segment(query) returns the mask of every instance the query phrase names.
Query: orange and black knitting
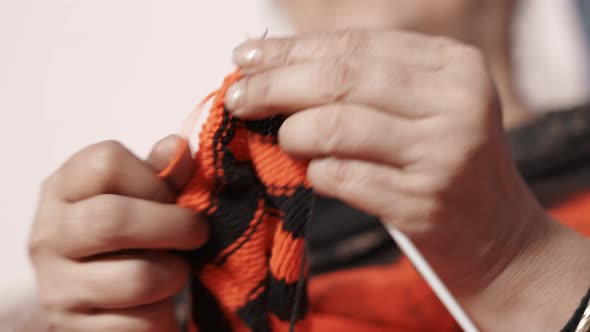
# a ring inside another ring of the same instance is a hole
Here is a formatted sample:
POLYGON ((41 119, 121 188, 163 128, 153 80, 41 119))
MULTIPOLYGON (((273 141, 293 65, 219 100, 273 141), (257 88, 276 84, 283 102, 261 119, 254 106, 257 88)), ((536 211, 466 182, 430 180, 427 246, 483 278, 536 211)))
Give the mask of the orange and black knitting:
MULTIPOLYGON (((222 107, 226 89, 241 77, 238 72, 227 77, 222 87, 213 94, 215 98, 208 120, 200 134, 199 152, 196 156, 198 171, 179 199, 179 203, 208 216, 211 226, 211 241, 205 248, 188 254, 194 269, 191 330, 200 332, 217 331, 284 331, 290 328, 292 319, 298 331, 309 331, 313 319, 313 331, 326 332, 339 331, 372 332, 455 332, 459 330, 455 322, 407 259, 401 257, 378 266, 355 267, 316 276, 309 281, 309 302, 307 293, 306 226, 314 199, 305 177, 306 164, 289 158, 276 147, 276 135, 283 118, 275 118, 263 121, 243 122, 234 118, 222 107)), ((586 190, 576 197, 567 199, 565 204, 559 204, 551 211, 555 218, 588 236, 590 228, 587 218, 590 207, 590 191, 586 190)), ((331 216, 327 228, 331 234, 346 221, 341 214, 331 216)), ((174 160, 161 176, 166 177, 178 160, 174 160)), ((376 222, 373 227, 382 227, 376 222)))
POLYGON ((277 132, 284 118, 279 117, 257 121, 241 121, 231 115, 224 107, 225 90, 241 76, 236 72, 226 78, 221 89, 216 92, 207 121, 200 133, 199 149, 196 155, 198 170, 179 198, 178 203, 207 216, 210 224, 210 240, 204 248, 188 254, 195 276, 192 287, 193 331, 284 331, 295 328, 299 331, 309 330, 306 283, 307 273, 305 237, 306 225, 312 210, 313 194, 306 179, 306 163, 289 158, 277 147, 277 132))

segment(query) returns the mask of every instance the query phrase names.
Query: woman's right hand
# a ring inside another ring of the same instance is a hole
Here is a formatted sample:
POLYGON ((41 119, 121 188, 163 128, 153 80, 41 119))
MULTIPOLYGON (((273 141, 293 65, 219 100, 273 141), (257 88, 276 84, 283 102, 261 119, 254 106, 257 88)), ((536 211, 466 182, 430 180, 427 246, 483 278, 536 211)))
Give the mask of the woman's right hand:
POLYGON ((30 253, 37 277, 41 300, 45 308, 51 331, 123 331, 127 332, 152 331, 176 331, 178 326, 174 314, 173 296, 183 289, 189 279, 189 266, 173 250, 190 250, 203 246, 208 236, 206 225, 194 212, 174 204, 178 193, 194 172, 194 164, 188 151, 182 158, 173 173, 164 180, 158 177, 158 172, 165 168, 181 141, 179 137, 171 136, 157 143, 147 161, 142 161, 117 142, 105 142, 90 146, 77 153, 44 182, 29 246, 30 253))

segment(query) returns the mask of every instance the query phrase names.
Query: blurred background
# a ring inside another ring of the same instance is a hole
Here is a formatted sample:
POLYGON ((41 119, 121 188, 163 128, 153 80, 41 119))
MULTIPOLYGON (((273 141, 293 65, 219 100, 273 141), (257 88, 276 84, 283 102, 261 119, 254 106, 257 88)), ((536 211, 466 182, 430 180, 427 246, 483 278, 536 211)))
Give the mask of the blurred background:
MULTIPOLYGON (((118 139, 141 156, 145 156, 154 141, 178 129, 181 122, 203 96, 216 87, 232 66, 230 59, 233 48, 249 36, 260 36, 268 26, 271 35, 287 34, 290 30, 270 0, 184 0, 166 1, 144 0, 0 0, 0 150, 2 163, 0 177, 0 295, 0 330, 3 315, 10 315, 15 303, 28 300, 34 293, 34 280, 25 247, 41 181, 68 156, 85 145, 107 139, 118 139)), ((590 102, 590 66, 588 28, 589 0, 521 0, 513 26, 515 77, 521 94, 529 108, 537 112, 566 108, 590 102)))

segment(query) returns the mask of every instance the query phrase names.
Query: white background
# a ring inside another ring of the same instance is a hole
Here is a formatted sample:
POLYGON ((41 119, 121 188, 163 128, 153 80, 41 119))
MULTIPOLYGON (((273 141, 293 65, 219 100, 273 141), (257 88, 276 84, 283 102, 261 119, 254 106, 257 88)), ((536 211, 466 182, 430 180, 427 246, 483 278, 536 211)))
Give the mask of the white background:
POLYGON ((260 4, 264 1, 209 1, 195 0, 177 1, 115 0, 88 1, 76 0, 0 0, 0 159, 0 294, 30 285, 32 275, 24 248, 38 193, 39 182, 68 156, 85 145, 101 140, 112 139, 120 140, 140 155, 145 155, 154 141, 179 129, 182 120, 206 94, 217 87, 225 74, 231 70, 231 50, 248 35, 260 36, 268 25, 275 33, 282 29, 267 14, 268 8, 260 4))
MULTIPOLYGON (((267 26, 275 34, 286 30, 265 0, 175 0, 171 1, 123 0, 0 0, 0 295, 0 306, 27 289, 32 289, 32 273, 24 249, 37 198, 39 183, 68 156, 85 145, 105 139, 120 140, 140 155, 145 155, 154 141, 178 129, 181 122, 203 96, 216 87, 224 75, 231 70, 231 50, 248 35, 259 36, 267 26)), ((557 10, 563 0, 530 0, 525 21, 519 25, 518 37, 521 41, 518 72, 522 88, 530 105, 564 105, 577 102, 586 95, 582 66, 583 56, 575 43, 575 29, 563 23, 571 13, 557 10)))

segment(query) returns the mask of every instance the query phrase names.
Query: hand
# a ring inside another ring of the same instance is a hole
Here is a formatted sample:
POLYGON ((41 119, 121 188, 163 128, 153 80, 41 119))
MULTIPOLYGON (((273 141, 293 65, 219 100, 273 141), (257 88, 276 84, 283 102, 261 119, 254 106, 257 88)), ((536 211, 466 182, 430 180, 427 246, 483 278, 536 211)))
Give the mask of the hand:
POLYGON ((206 224, 191 211, 174 205, 178 192, 192 175, 194 164, 189 153, 185 154, 172 174, 165 181, 156 174, 166 166, 179 143, 179 138, 171 136, 159 142, 145 162, 139 159, 117 142, 104 142, 86 148, 75 155, 45 181, 29 245, 30 253, 37 276, 41 299, 46 310, 51 331, 178 331, 172 298, 186 285, 189 277, 189 266, 171 250, 187 250, 200 247, 207 239, 206 224))
POLYGON ((246 119, 268 117, 278 113, 290 115, 279 131, 279 145, 293 157, 310 159, 308 177, 314 189, 321 194, 339 199, 378 217, 384 222, 394 225, 411 237, 454 293, 462 300, 471 298, 491 285, 514 261, 547 234, 551 224, 524 184, 514 167, 504 141, 500 105, 483 57, 477 49, 443 38, 396 31, 349 30, 287 39, 250 40, 236 50, 235 60, 245 74, 226 94, 226 105, 236 116, 246 119))
POLYGON ((491 42, 496 43, 498 39, 506 37, 500 34, 508 28, 512 9, 516 1, 512 0, 479 1, 475 0, 440 0, 435 2, 427 0, 340 0, 336 3, 329 0, 281 0, 281 4, 297 27, 306 31, 322 29, 334 30, 352 26, 359 27, 389 27, 451 37, 482 46, 491 42))
POLYGON ((436 1, 424 0, 342 0, 335 2, 331 0, 281 0, 285 11, 300 31, 322 31, 339 29, 349 27, 384 27, 407 30, 453 38, 480 48, 486 57, 486 61, 493 77, 502 102, 505 127, 510 128, 521 125, 535 117, 524 104, 516 90, 512 74, 510 41, 512 22, 517 1, 509 0, 482 1, 476 0, 440 0, 436 1))

